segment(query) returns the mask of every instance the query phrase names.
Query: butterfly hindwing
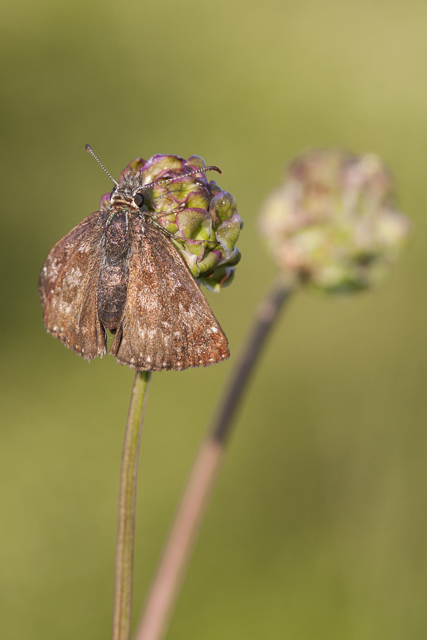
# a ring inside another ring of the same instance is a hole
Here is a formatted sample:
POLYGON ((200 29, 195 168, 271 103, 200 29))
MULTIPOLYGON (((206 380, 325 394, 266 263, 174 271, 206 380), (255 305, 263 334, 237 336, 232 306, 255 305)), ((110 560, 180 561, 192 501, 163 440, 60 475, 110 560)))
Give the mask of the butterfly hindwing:
POLYGON ((98 318, 97 301, 97 290, 102 258, 102 239, 107 214, 97 211, 86 218, 53 247, 46 260, 39 277, 39 295, 43 307, 45 328, 54 336, 59 338, 64 344, 87 360, 105 354, 106 337, 105 331, 98 318))
POLYGON ((229 357, 228 341, 210 308, 208 303, 172 242, 156 227, 146 222, 139 215, 131 218, 130 233, 129 275, 127 299, 121 323, 117 330, 110 352, 120 364, 125 364, 135 369, 146 370, 182 369, 213 364, 229 357))

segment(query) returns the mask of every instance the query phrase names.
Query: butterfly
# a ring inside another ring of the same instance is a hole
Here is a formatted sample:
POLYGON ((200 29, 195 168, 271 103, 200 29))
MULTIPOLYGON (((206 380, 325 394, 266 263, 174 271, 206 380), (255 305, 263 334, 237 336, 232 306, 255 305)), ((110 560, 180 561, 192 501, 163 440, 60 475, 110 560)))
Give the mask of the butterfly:
MULTIPOLYGON (((109 353, 114 356, 119 364, 146 371, 177 370, 214 364, 229 358, 228 341, 204 296, 167 232, 156 220, 156 216, 145 207, 147 188, 159 183, 173 181, 175 176, 144 185, 141 174, 130 171, 123 175, 119 184, 108 174, 115 184, 109 199, 100 210, 89 215, 52 248, 42 268, 39 280, 39 292, 46 330, 80 356, 89 361, 106 353, 107 330, 114 335, 109 353)), ((200 170, 184 173, 185 177, 212 169, 206 166, 200 170)), ((107 172, 87 144, 87 148, 107 172)))

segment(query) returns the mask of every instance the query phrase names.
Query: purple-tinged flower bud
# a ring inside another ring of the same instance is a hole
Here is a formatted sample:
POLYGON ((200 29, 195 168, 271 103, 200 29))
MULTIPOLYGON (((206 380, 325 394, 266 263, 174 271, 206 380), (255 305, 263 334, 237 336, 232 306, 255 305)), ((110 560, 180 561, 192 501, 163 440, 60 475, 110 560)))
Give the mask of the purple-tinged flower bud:
MULTIPOLYGON (((186 160, 178 156, 157 154, 147 161, 138 158, 131 162, 122 172, 120 178, 121 184, 129 173, 141 175, 141 187, 148 185, 144 191, 145 203, 142 210, 153 216, 159 226, 163 227, 186 262, 194 278, 211 290, 218 291, 223 287, 230 284, 234 276, 235 267, 240 259, 240 253, 235 246, 243 223, 237 211, 236 199, 230 194, 220 189, 215 181, 208 182, 204 171, 206 164, 202 158, 194 155, 186 160)), ((110 194, 105 194, 101 200, 101 208, 109 202, 110 194)))
POLYGON ((331 292, 354 291, 367 288, 381 281, 389 266, 396 258, 409 232, 410 226, 408 219, 396 210, 393 200, 393 184, 390 174, 380 159, 372 154, 357 156, 341 150, 309 150, 289 164, 284 183, 268 197, 262 208, 259 221, 260 232, 265 236, 276 263, 292 284, 305 283, 324 291, 331 292))

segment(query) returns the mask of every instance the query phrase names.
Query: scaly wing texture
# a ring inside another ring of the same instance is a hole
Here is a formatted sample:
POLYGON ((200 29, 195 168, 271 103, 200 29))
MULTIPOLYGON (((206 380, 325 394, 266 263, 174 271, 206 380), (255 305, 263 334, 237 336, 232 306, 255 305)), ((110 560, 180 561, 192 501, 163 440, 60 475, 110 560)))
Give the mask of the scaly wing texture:
POLYGON ((97 301, 97 292, 102 256, 102 236, 107 215, 103 212, 95 212, 86 218, 53 247, 46 260, 39 277, 39 294, 43 309, 45 327, 54 337, 58 337, 66 346, 87 360, 105 354, 106 334, 98 318, 97 301))
POLYGON ((131 244, 127 300, 121 325, 118 329, 110 351, 120 364, 125 364, 134 369, 155 371, 172 369, 177 370, 214 364, 229 357, 228 341, 207 302, 175 247, 161 231, 138 217, 133 217, 130 224, 131 244))

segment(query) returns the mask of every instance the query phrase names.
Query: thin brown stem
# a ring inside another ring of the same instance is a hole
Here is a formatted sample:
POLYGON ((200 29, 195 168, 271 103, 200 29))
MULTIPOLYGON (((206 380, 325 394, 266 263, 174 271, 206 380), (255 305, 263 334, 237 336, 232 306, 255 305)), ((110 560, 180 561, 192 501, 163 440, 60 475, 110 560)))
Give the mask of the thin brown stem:
POLYGON ((134 640, 162 640, 166 633, 168 624, 199 529, 225 453, 226 444, 232 427, 234 416, 263 346, 280 311, 289 297, 291 289, 279 278, 259 306, 257 310, 253 326, 231 380, 226 389, 218 412, 198 452, 164 549, 146 601, 144 610, 134 640))
POLYGON ((114 601, 112 640, 129 640, 130 634, 132 595, 135 520, 135 511, 139 454, 142 430, 149 387, 151 372, 136 371, 130 403, 123 449, 120 484, 116 554, 114 601))

